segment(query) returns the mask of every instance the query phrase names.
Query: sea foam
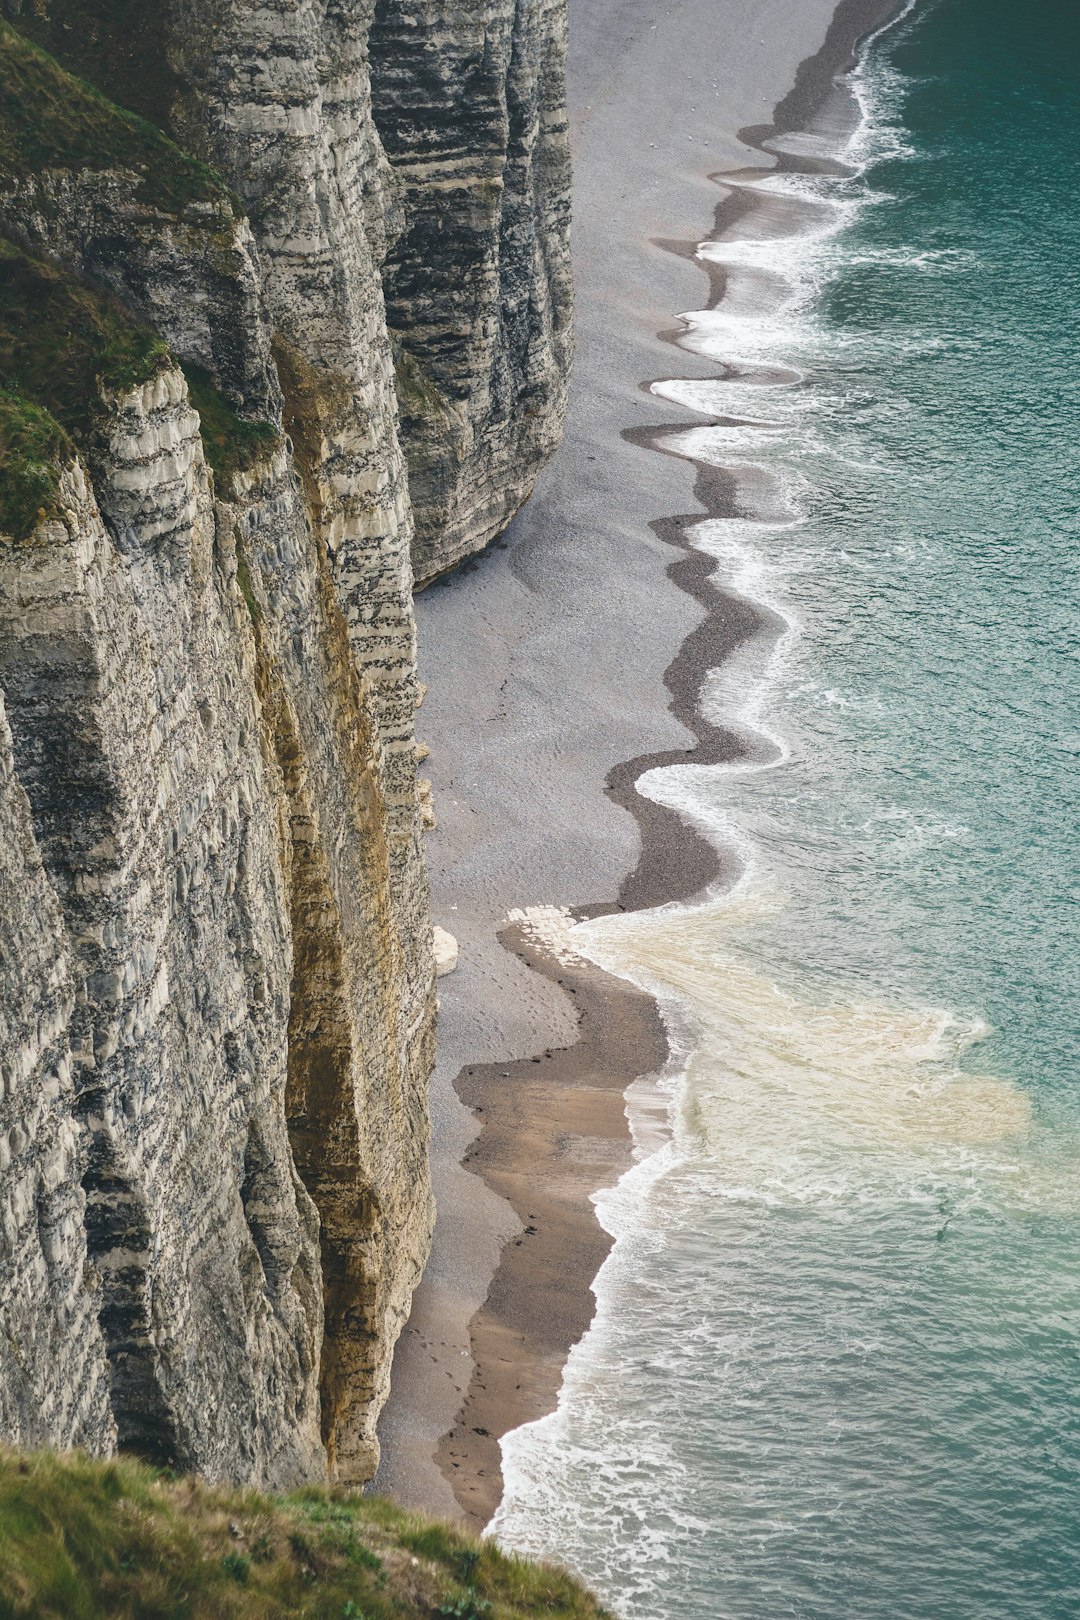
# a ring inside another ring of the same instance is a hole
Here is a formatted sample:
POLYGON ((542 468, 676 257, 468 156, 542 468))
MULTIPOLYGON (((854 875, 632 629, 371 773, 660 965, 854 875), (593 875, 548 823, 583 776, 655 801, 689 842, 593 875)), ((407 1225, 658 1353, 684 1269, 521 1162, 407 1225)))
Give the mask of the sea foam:
MULTIPOLYGON (((700 418, 663 435, 663 449, 729 474, 733 514, 704 517, 684 531, 726 596, 757 605, 760 629, 702 683, 700 713, 739 744, 728 761, 649 769, 636 786, 723 849, 735 882, 694 902, 558 925, 561 943, 656 996, 672 1036, 673 1064, 649 1094, 635 1167, 596 1197, 598 1219, 617 1241, 596 1282, 597 1318, 568 1361, 558 1411, 502 1441, 505 1498, 491 1528, 508 1546, 569 1560, 632 1620, 805 1615, 815 1620, 1044 1616, 1067 1586, 1037 1586, 1058 1554, 1049 1548, 1023 1588, 1008 1584, 1034 1528, 1023 1506, 1041 1483, 1045 1519, 1072 1489, 1066 1445, 1078 1309, 1066 1268, 1033 1260, 1078 1213, 1077 1133, 1053 1141, 980 996, 950 998, 952 982, 994 986, 969 960, 986 957, 1003 982, 1021 941, 993 886, 1024 862, 955 785, 1010 733, 1034 794, 1051 762, 1056 664, 1033 708, 1021 676, 1069 637, 1022 636, 1027 568, 1018 568, 1002 609, 949 557, 926 515, 948 505, 955 465, 908 430, 909 394, 886 385, 907 368, 981 357, 985 340, 962 289, 984 273, 981 245, 878 239, 865 222, 887 217, 919 152, 899 121, 911 84, 873 50, 848 79, 858 115, 847 143, 785 135, 768 146, 829 170, 732 176, 729 190, 755 205, 699 257, 724 279, 720 305, 680 316, 682 347, 717 366, 717 376, 656 380, 652 393, 700 418), (948 760, 909 749, 895 767, 888 750, 921 724, 949 738, 934 705, 1009 657, 1013 637, 1018 677, 968 704, 968 732, 948 760), (923 577, 949 581, 986 632, 957 636, 952 602, 911 587, 923 577), (830 298, 869 297, 875 319, 826 318, 830 298), (888 290, 901 286, 926 320, 892 321, 888 290), (921 521, 899 526, 888 493, 899 482, 921 521), (966 928, 927 934, 936 909, 963 911, 966 928), (1060 1346, 1061 1390, 1056 1389, 1045 1346, 1060 1346), (936 303, 958 293, 952 329, 936 303)), ((1049 923, 1054 893, 1036 867, 1031 910, 1049 923)))

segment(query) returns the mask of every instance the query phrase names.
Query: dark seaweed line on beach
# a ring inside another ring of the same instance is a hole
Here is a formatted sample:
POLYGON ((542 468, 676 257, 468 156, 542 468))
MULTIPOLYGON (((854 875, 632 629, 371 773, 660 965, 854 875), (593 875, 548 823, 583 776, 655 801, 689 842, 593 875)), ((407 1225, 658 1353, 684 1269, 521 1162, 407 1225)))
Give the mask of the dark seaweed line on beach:
MULTIPOLYGON (((669 578, 703 607, 707 616, 683 644, 664 675, 674 717, 699 740, 694 748, 645 754, 618 765, 608 773, 607 794, 637 819, 642 842, 638 865, 619 890, 618 909, 632 911, 697 899, 720 879, 734 878, 720 850, 673 810, 642 797, 635 784, 647 771, 673 765, 717 765, 751 758, 753 752, 739 733, 711 723, 699 712, 700 691, 711 670, 719 668, 741 644, 766 627, 771 614, 715 582, 716 560, 693 547, 690 532, 705 521, 752 515, 738 511, 736 477, 716 465, 695 462, 694 492, 700 510, 658 520, 649 526, 660 539, 683 554, 666 569, 669 578)), ((821 51, 801 65, 794 88, 777 107, 772 123, 741 129, 740 141, 763 152, 776 136, 807 128, 840 77, 856 65, 861 45, 901 12, 902 0, 841 0, 821 51)), ((751 191, 732 191, 718 203, 709 235, 691 242, 659 241, 656 246, 695 261, 701 241, 716 241, 760 205, 751 191)), ((686 429, 666 424, 625 429, 625 441, 688 461, 684 452, 667 447, 686 429)), ((709 283, 705 310, 717 309, 725 296, 727 276, 721 265, 697 260, 709 283)), ((770 153, 769 173, 816 173, 824 166, 809 160, 770 153)), ((663 340, 681 348, 685 332, 681 327, 659 333, 663 340)), ((728 185, 729 175, 723 172, 709 176, 719 187, 728 185)), ((614 908, 595 907, 579 915, 601 915, 614 908)), ((656 382, 678 380, 672 377, 642 383, 647 392, 656 382)))
MULTIPOLYGON (((625 1170, 633 1159, 624 1092, 636 1079, 662 1070, 672 1055, 659 1011, 651 997, 592 965, 571 967, 540 950, 524 929, 511 925, 497 935, 503 946, 574 996, 579 1029, 574 1044, 523 1059, 465 1066, 454 1081, 455 1092, 483 1123, 462 1163, 510 1202, 523 1225, 525 1236, 505 1244, 485 1301, 469 1323, 474 1369, 457 1421, 439 1444, 436 1459, 465 1515, 478 1527, 489 1519, 502 1495, 500 1437, 555 1410, 566 1356, 588 1327, 594 1311, 593 1282, 613 1243, 592 1211, 595 1182, 563 1211, 564 1231, 534 1225, 538 1178, 521 1177, 512 1185, 511 1158, 498 1150, 507 1128, 493 1117, 500 1099, 513 1093, 520 1109, 571 1080, 583 1095, 603 1094, 608 1112, 607 1130, 623 1139, 625 1170), (563 1308, 553 1320, 550 1296, 537 1311, 535 1277, 547 1274, 567 1229, 573 1225, 588 1275, 559 1276, 563 1308)), ((716 765, 753 757, 743 735, 708 721, 697 707, 703 683, 739 646, 770 623, 769 611, 715 583, 716 560, 693 547, 690 532, 708 519, 737 517, 737 479, 722 468, 696 461, 693 494, 700 508, 650 524, 657 536, 681 554, 666 569, 671 580, 706 611, 665 672, 671 712, 698 741, 691 747, 636 756, 609 771, 604 791, 638 823, 641 845, 637 866, 622 883, 616 902, 573 909, 579 919, 687 902, 737 874, 730 859, 677 813, 638 794, 636 782, 647 771, 673 765, 716 765)), ((768 139, 807 128, 841 76, 855 65, 861 45, 901 13, 904 0, 840 0, 822 49, 800 66, 795 85, 775 110, 773 122, 739 131, 743 144, 765 152, 768 139)), ((655 245, 695 260, 701 240, 716 240, 758 204, 746 191, 732 191, 717 204, 709 237, 655 245)), ((625 441, 690 461, 666 442, 686 429, 665 424, 624 430, 625 441)), ((708 280, 708 310, 722 302, 727 278, 721 267, 698 261, 708 280)), ((769 172, 820 172, 822 165, 769 152, 769 172)), ((679 347, 685 332, 680 327, 658 335, 679 347)), ((719 172, 710 178, 725 187, 729 176, 719 172)), ((538 1105, 533 1116, 540 1123, 546 1111, 538 1105)))

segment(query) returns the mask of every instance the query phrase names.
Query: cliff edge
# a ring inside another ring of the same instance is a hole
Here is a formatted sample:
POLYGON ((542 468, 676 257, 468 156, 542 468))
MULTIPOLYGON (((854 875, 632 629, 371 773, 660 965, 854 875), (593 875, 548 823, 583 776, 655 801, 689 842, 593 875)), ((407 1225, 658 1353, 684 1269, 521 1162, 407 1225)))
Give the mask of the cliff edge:
POLYGON ((411 549, 427 574, 486 542, 511 515, 559 435, 568 353, 565 130, 559 135, 562 15, 551 5, 490 4, 490 45, 450 11, 407 36, 366 3, 88 0, 7 1, 0 29, 0 1322, 0 1437, 22 1445, 126 1450, 215 1479, 272 1484, 371 1477, 392 1351, 431 1238, 426 1089, 433 1047, 434 979, 413 729, 417 695, 411 549), (468 267, 449 275, 445 240, 465 267, 458 226, 432 233, 446 178, 379 139, 397 101, 417 110, 462 51, 483 50, 490 107, 480 142, 470 96, 443 98, 433 119, 463 165, 446 220, 472 210, 468 267), (432 275, 420 309, 414 289, 426 251, 432 275), (424 333, 441 323, 448 336, 436 355, 424 333))

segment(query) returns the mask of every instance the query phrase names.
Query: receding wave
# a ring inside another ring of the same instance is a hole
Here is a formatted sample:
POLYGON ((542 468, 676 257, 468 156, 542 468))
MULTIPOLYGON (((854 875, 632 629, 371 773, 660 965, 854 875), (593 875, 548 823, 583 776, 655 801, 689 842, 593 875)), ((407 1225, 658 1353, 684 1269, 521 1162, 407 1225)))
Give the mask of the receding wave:
MULTIPOLYGON (((596 1203, 616 1245, 596 1284, 597 1320, 569 1360, 558 1412, 503 1441, 506 1494, 493 1530, 513 1546, 570 1560, 632 1620, 854 1620, 1033 1620, 1080 1611, 1080 1569, 1075 1558, 1075 1267, 1080 1199, 1075 960, 1075 712, 1075 494, 1062 424, 1047 420, 1048 361, 1079 261, 1056 170, 1076 160, 1054 123, 1040 136, 1013 87, 1014 56, 1058 27, 1052 7, 1019 31, 1005 0, 920 6, 931 48, 897 50, 911 76, 873 50, 849 81, 862 116, 843 150, 832 137, 785 135, 767 146, 808 164, 730 177, 745 207, 727 236, 699 248, 721 302, 682 314, 677 342, 718 374, 653 382, 652 393, 697 415, 662 433, 662 449, 725 472, 732 510, 682 527, 727 597, 758 606, 758 627, 701 686, 699 709, 736 744, 728 762, 652 768, 635 785, 725 851, 734 886, 684 905, 559 925, 558 949, 584 954, 656 996, 672 1031, 679 1064, 641 1099, 640 1162, 596 1203), (976 82, 992 57, 991 22, 1003 39, 993 115, 984 117, 976 82), (1029 220, 1054 221, 1033 256, 1029 220), (1042 167, 1021 158, 1039 140, 1042 167)), ((1076 132, 1056 62, 1032 91, 1076 132)), ((1054 349, 1056 403, 1076 393, 1074 356, 1064 340, 1054 349)))

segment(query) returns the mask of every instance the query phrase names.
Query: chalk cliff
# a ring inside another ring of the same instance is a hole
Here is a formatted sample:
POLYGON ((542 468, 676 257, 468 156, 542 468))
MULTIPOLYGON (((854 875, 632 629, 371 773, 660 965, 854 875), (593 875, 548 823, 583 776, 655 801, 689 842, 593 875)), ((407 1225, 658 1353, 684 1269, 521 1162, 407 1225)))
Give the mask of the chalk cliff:
POLYGON ((561 426, 568 358, 567 177, 561 87, 564 16, 550 0, 486 0, 482 8, 372 6, 361 0, 4 1, 0 68, 0 1438, 24 1444, 128 1449, 215 1477, 279 1485, 317 1476, 370 1477, 393 1345, 425 1258, 433 1219, 425 1153, 435 991, 412 724, 417 701, 410 547, 425 578, 487 542, 526 495, 561 426))
POLYGON ((425 582, 498 534, 533 488, 537 473, 562 436, 570 353, 569 154, 563 86, 566 38, 564 0, 377 0, 371 38, 375 122, 403 194, 406 225, 389 249, 383 272, 388 319, 397 354, 398 399, 415 515, 414 563, 418 581, 425 582))

